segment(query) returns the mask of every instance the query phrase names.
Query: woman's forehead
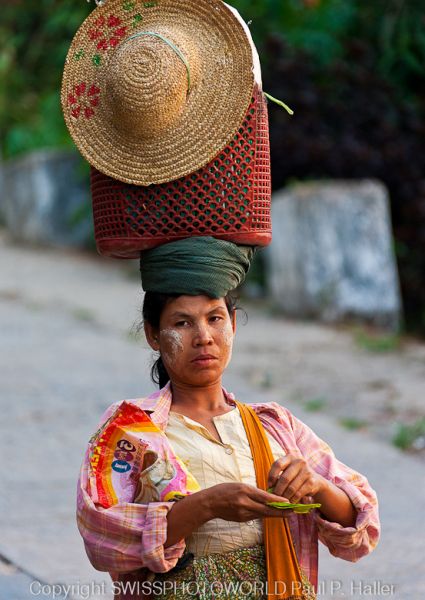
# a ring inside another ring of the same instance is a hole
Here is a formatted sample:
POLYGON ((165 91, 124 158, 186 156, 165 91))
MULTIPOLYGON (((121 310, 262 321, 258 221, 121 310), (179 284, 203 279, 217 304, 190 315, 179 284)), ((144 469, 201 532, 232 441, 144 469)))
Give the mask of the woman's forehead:
POLYGON ((211 298, 205 295, 191 296, 187 295, 183 295, 169 301, 163 312, 170 316, 181 314, 189 315, 206 314, 214 310, 219 309, 227 310, 224 298, 216 299, 211 298))

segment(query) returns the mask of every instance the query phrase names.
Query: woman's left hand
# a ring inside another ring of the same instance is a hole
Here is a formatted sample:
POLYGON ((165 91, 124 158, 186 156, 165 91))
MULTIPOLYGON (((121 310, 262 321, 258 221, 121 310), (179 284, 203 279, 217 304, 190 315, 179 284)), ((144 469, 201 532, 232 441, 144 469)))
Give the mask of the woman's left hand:
MULTIPOLYGON (((309 467, 307 462, 304 458, 288 455, 275 461, 271 466, 268 478, 268 489, 272 488, 275 495, 283 496, 293 503, 297 503, 306 496, 310 496, 314 501, 314 496, 323 490, 326 482, 324 478, 309 467)), ((311 501, 311 498, 306 498, 307 502, 311 501)))

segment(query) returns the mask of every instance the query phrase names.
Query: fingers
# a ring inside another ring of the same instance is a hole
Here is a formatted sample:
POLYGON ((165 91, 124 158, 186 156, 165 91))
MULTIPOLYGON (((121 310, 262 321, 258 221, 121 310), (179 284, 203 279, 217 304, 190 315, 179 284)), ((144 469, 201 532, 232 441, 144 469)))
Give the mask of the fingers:
MULTIPOLYGON (((285 493, 290 499, 291 503, 297 503, 301 501, 311 490, 311 484, 308 476, 299 486, 297 479, 293 481, 290 487, 294 489, 293 493, 287 488, 285 493)), ((303 502, 306 503, 311 503, 309 502, 303 502)))
POLYGON ((293 510, 287 509, 279 509, 267 505, 268 502, 287 502, 288 500, 283 497, 260 489, 250 485, 246 485, 247 499, 246 508, 249 512, 249 516, 247 516, 247 520, 251 519, 269 517, 276 517, 285 518, 293 514, 293 510))
MULTIPOLYGON (((291 509, 280 509, 269 506, 261 502, 252 501, 252 503, 249 508, 253 512, 249 519, 256 518, 266 518, 264 517, 284 518, 288 517, 295 512, 291 509)), ((282 502, 282 498, 280 496, 279 500, 282 502)))
POLYGON ((273 463, 269 471, 267 487, 269 488, 274 487, 278 480, 280 473, 290 464, 293 459, 292 457, 288 455, 277 460, 273 463))
POLYGON ((273 490, 274 494, 287 497, 292 502, 298 502, 303 496, 314 493, 316 488, 313 475, 305 459, 288 455, 282 459, 278 459, 271 467, 269 475, 269 480, 274 480, 274 486, 273 490))
MULTIPOLYGON (((265 491, 249 484, 237 483, 217 484, 222 488, 218 494, 220 500, 215 503, 214 508, 214 515, 225 520, 244 522, 255 519, 264 518, 286 518, 294 514, 293 509, 279 509, 268 505, 269 502, 299 502, 293 499, 265 491)), ((305 503, 309 503, 308 493, 312 491, 308 480, 298 486, 296 492, 300 498, 304 498, 305 503)), ((301 479, 295 478, 296 486, 301 479)))
POLYGON ((248 490, 248 496, 254 501, 264 504, 267 502, 283 502, 288 501, 288 499, 279 495, 265 491, 253 486, 247 486, 248 490))
POLYGON ((309 480, 309 474, 299 468, 287 472, 283 472, 275 486, 274 493, 278 495, 285 495, 292 502, 297 502, 299 498, 308 493, 309 489, 303 485, 309 480), (303 495, 299 493, 299 492, 303 486, 305 487, 303 495))
POLYGON ((296 503, 310 504, 314 502, 313 496, 308 495, 311 490, 311 486, 310 481, 308 478, 298 489, 295 493, 291 502, 296 503))
POLYGON ((314 503, 314 498, 310 495, 304 495, 300 500, 301 503, 305 504, 309 504, 314 503))

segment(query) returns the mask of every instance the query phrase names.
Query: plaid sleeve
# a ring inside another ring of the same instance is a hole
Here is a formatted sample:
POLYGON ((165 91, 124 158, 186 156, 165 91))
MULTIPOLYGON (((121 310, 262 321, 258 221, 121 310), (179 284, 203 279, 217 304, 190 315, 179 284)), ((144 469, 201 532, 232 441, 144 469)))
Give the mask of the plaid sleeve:
POLYGON ((279 407, 290 420, 298 448, 314 470, 345 492, 352 502, 357 511, 355 527, 344 527, 338 523, 326 521, 314 510, 314 517, 318 530, 318 536, 321 542, 327 546, 331 554, 354 563, 372 551, 377 545, 380 535, 380 525, 377 495, 370 485, 366 477, 346 465, 337 459, 329 445, 315 434, 308 426, 298 419, 283 407, 279 407))
MULTIPOLYGON (((88 492, 89 447, 87 450, 81 468, 77 493, 77 523, 90 561, 96 570, 117 573, 128 572, 145 567, 154 572, 166 572, 173 568, 186 549, 184 539, 171 546, 164 548, 167 535, 167 516, 169 511, 174 506, 174 502, 164 502, 143 504, 119 503, 107 509, 95 505, 88 492)), ((102 422, 110 416, 117 405, 112 405, 102 417, 102 422)))

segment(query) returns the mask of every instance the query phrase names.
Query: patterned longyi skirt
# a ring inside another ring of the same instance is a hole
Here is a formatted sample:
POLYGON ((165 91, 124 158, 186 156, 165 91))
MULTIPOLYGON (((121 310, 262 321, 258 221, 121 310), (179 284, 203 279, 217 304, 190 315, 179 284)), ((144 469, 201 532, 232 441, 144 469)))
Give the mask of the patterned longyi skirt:
MULTIPOLYGON (((181 569, 174 569, 166 573, 156 573, 153 585, 156 599, 161 600, 262 600, 267 598, 267 576, 264 549, 264 545, 257 545, 245 548, 241 548, 222 554, 214 554, 193 558, 189 564, 181 569)), ((303 576, 302 600, 315 600, 316 596, 310 582, 303 576)), ((276 582, 276 590, 283 593, 282 582, 276 582)), ((299 595, 296 600, 300 600, 299 595)))

